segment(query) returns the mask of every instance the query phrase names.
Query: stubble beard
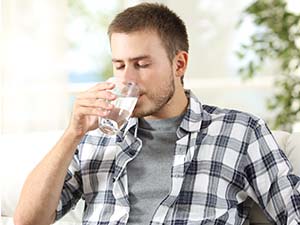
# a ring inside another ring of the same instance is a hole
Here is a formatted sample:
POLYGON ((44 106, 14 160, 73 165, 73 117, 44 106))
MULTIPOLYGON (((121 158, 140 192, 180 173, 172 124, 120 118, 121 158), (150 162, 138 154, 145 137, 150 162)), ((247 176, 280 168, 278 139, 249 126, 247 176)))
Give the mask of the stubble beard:
POLYGON ((168 81, 168 83, 164 84, 159 87, 159 90, 155 90, 150 93, 146 93, 148 99, 150 99, 151 103, 151 108, 147 108, 147 106, 141 106, 141 108, 135 109, 132 116, 135 117, 140 118, 153 115, 154 114, 158 112, 166 105, 167 105, 174 95, 175 91, 175 85, 173 76, 173 72, 171 72, 168 81))

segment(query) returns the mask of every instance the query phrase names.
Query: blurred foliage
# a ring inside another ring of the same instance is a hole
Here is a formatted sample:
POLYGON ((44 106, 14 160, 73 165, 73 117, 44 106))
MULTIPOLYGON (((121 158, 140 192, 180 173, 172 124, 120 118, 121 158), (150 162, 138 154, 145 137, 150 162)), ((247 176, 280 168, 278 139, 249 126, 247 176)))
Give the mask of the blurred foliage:
POLYGON ((272 126, 273 129, 281 129, 291 131, 293 124, 300 119, 300 40, 300 14, 294 13, 287 10, 287 3, 283 0, 256 0, 245 9, 239 25, 248 17, 250 16, 257 28, 255 32, 250 36, 250 41, 241 45, 237 55, 241 61, 247 61, 238 71, 244 78, 249 79, 258 74, 269 59, 280 63, 280 70, 275 79, 275 95, 267 101, 268 109, 275 113, 275 117, 272 126), (249 59, 248 55, 255 56, 249 59))
MULTIPOLYGON (((107 35, 107 29, 111 21, 119 8, 117 8, 113 11, 109 10, 105 11, 103 10, 99 11, 95 10, 90 10, 87 6, 84 0, 68 0, 69 16, 69 21, 76 20, 80 19, 85 26, 85 33, 91 33, 96 34, 99 38, 100 43, 100 35, 107 35)), ((109 53, 105 53, 100 56, 97 51, 92 56, 94 61, 98 63, 98 62, 102 64, 102 70, 97 72, 98 77, 105 80, 106 79, 113 74, 112 66, 111 61, 111 57, 109 53)), ((75 42, 70 40, 70 48, 76 48, 80 47, 80 43, 75 42)))

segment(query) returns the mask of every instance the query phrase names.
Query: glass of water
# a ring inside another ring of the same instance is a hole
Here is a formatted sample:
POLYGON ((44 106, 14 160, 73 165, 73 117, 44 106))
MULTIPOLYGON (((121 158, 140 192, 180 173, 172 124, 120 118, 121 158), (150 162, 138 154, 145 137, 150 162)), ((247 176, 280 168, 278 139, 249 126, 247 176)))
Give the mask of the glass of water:
POLYGON ((118 96, 114 101, 110 103, 114 105, 114 107, 107 116, 98 118, 98 122, 99 128, 103 133, 109 135, 113 135, 120 131, 127 122, 133 111, 137 102, 139 95, 139 89, 136 83, 130 82, 119 82, 116 78, 112 77, 107 81, 114 83, 116 87, 111 91, 118 96))

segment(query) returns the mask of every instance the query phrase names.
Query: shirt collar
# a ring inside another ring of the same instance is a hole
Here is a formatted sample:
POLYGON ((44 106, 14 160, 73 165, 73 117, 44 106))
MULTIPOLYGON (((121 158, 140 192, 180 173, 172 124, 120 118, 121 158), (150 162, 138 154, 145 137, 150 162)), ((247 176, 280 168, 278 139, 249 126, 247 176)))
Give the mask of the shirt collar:
POLYGON ((132 117, 130 118, 129 119, 127 125, 121 129, 121 130, 117 135, 119 139, 120 137, 122 140, 122 136, 123 137, 129 132, 135 136, 133 137, 137 137, 138 122, 138 118, 132 117))
POLYGON ((179 132, 179 136, 180 136, 184 135, 182 133, 199 131, 201 127, 201 125, 203 118, 203 109, 201 104, 197 97, 193 94, 191 90, 185 90, 186 96, 188 97, 189 103, 185 114, 181 123, 178 131, 176 132, 179 132))

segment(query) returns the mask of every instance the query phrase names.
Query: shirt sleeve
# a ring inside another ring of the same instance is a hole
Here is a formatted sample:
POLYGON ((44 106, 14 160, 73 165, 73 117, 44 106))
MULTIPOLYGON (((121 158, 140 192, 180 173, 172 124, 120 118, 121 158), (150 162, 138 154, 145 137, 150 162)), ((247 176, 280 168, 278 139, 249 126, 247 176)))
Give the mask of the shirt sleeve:
POLYGON ((300 186, 300 178, 294 174, 293 175, 292 167, 286 156, 280 148, 267 126, 263 121, 259 121, 258 125, 254 128, 249 136, 250 141, 247 151, 247 162, 244 168, 248 184, 248 188, 247 192, 249 196, 259 204, 268 218, 276 224, 300 224, 300 186))
POLYGON ((59 220, 61 218, 68 212, 75 207, 78 201, 81 197, 83 192, 82 189, 82 181, 81 177, 79 160, 78 155, 78 149, 77 149, 71 162, 67 172, 62 190, 60 200, 58 206, 56 210, 56 216, 55 221, 59 220))

